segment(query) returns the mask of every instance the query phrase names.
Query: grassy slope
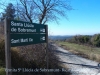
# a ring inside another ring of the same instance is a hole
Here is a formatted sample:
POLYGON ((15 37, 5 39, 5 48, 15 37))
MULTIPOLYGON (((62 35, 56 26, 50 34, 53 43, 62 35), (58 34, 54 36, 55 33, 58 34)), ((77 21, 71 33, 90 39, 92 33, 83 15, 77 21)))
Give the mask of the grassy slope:
POLYGON ((100 62, 100 48, 96 48, 95 46, 95 48, 91 48, 91 47, 77 44, 73 43, 64 42, 58 41, 60 42, 56 42, 57 44, 70 51, 76 54, 90 59, 93 60, 100 62))

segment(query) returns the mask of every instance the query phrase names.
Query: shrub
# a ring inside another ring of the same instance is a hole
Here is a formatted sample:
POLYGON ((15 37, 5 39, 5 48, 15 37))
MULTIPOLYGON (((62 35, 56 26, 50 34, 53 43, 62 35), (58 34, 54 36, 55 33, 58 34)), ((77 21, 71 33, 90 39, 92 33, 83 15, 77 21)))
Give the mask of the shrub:
POLYGON ((80 44, 85 44, 89 42, 90 40, 90 36, 86 35, 77 35, 72 38, 67 40, 68 42, 80 44))
POLYGON ((6 75, 5 69, 4 68, 0 68, 0 75, 6 75))
POLYGON ((93 46, 95 46, 100 47, 100 34, 96 34, 91 38, 91 42, 93 46))
MULTIPOLYGON (((0 43, 0 61, 1 59, 2 63, 5 63, 5 54, 4 47, 5 49, 4 44, 4 40, 1 40, 0 43)), ((2 66, 4 66, 3 64, 2 66)))
MULTIPOLYGON (((39 68, 46 68, 46 64, 45 57, 46 53, 45 52, 46 48, 45 50, 46 44, 39 44, 41 45, 37 44, 35 45, 31 45, 18 48, 19 47, 11 48, 11 62, 12 68, 16 68, 14 69, 19 68, 30 68, 34 69, 39 68)), ((54 54, 49 52, 49 61, 50 61, 49 64, 49 68, 58 68, 59 67, 56 60, 56 63, 55 60, 56 59, 54 55, 52 55, 54 54)), ((4 45, 4 41, 0 42, 0 44, 3 44, 1 45, 0 46, 0 57, 1 63, 5 63, 5 52, 4 45)), ((13 71, 12 75, 34 75, 32 74, 37 75, 45 75, 47 74, 43 72, 43 73, 38 72, 40 73, 24 73, 20 72, 16 73, 17 72, 14 73, 13 71)), ((0 75, 5 75, 4 72, 5 74, 4 68, 2 69, 0 69, 0 73, 1 71, 0 75)), ((57 75, 61 75, 61 74, 57 73, 57 75)), ((55 73, 51 75, 56 75, 55 73)), ((48 50, 50 51, 52 49, 48 50)), ((65 75, 67 74, 62 74, 64 75, 65 75)), ((51 48, 53 47, 49 47, 51 48)))

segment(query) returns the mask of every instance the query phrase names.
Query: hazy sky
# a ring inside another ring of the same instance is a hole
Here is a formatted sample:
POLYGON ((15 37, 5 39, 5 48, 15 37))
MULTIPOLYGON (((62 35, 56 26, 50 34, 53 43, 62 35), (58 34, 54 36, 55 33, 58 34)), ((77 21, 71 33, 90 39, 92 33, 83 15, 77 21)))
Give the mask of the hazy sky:
POLYGON ((100 0, 70 0, 71 2, 71 6, 76 10, 73 10, 65 13, 69 14, 68 15, 68 19, 70 20, 66 20, 65 18, 61 17, 61 20, 59 20, 59 25, 56 25, 58 24, 52 22, 48 23, 49 31, 50 35, 74 35, 79 34, 88 35, 88 34, 90 35, 98 33, 100 33, 100 0))

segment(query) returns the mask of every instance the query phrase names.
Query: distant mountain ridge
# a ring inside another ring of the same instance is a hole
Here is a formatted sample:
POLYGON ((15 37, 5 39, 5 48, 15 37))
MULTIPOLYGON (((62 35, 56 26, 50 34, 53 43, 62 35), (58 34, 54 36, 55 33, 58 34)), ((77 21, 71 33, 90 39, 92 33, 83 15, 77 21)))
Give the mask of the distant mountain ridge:
POLYGON ((68 35, 63 35, 65 36, 58 35, 56 36, 49 36, 49 39, 54 40, 62 40, 72 38, 74 36, 68 35))

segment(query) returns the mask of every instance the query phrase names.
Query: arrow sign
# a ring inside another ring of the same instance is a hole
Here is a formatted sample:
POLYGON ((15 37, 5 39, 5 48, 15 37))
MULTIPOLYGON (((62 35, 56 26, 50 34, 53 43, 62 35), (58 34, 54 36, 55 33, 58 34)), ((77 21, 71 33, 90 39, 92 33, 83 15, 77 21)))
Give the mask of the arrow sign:
POLYGON ((13 20, 8 20, 8 23, 7 23, 10 27, 10 33, 46 33, 45 28, 46 30, 46 25, 33 23, 26 22, 13 20))
POLYGON ((45 40, 46 34, 10 34, 11 36, 10 40, 11 42, 11 47, 19 46, 28 45, 42 43, 46 43, 46 38, 45 40), (16 38, 16 36, 17 36, 17 37, 16 38), (42 36, 42 37, 41 38, 41 36, 42 36))
POLYGON ((41 42, 43 40, 44 41, 45 40, 45 36, 44 36, 40 38, 41 42))
POLYGON ((40 32, 45 32, 45 29, 43 27, 41 30, 40 28, 40 32))

